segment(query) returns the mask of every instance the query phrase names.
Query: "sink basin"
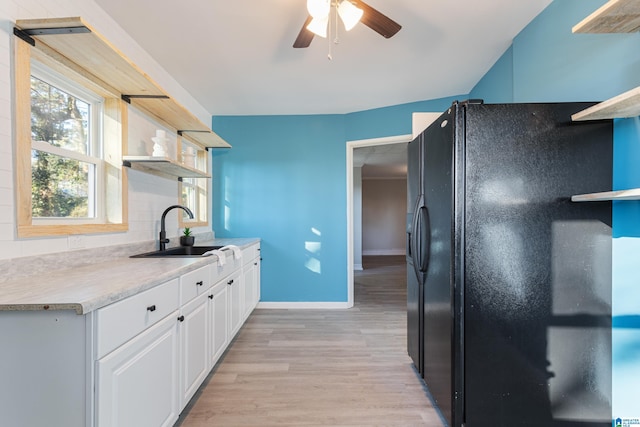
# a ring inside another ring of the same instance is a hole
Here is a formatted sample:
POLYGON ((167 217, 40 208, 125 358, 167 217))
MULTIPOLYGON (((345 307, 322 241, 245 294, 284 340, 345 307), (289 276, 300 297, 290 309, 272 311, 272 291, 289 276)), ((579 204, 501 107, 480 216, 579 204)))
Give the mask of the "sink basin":
POLYGON ((203 254, 209 251, 222 248, 224 246, 181 246, 179 247, 172 248, 162 251, 161 250, 139 254, 131 256, 131 258, 162 257, 199 257, 203 254))

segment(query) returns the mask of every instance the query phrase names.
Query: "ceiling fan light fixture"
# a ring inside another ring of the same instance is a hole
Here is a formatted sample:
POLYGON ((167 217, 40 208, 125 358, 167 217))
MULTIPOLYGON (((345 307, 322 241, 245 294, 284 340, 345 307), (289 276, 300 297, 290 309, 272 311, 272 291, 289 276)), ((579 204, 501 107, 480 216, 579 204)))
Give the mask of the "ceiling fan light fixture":
POLYGON ((331 0, 307 0, 307 8, 310 15, 315 19, 325 18, 329 16, 331 4, 331 0))
POLYGON ((351 30, 361 19, 363 14, 363 10, 357 7, 352 3, 348 0, 343 0, 338 7, 338 13, 345 27, 346 31, 351 30))
POLYGON ((323 18, 313 18, 306 28, 310 31, 319 36, 325 38, 327 37, 327 31, 329 19, 328 15, 323 18))

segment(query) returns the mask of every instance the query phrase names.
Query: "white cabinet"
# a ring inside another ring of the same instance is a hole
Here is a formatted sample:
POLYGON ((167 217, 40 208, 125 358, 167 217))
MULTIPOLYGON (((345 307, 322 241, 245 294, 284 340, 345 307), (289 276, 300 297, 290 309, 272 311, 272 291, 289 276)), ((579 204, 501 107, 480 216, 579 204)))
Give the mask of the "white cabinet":
POLYGON ((96 311, 95 316, 97 328, 96 338, 97 353, 96 358, 100 358, 162 319, 179 308, 178 278, 165 283, 115 303, 111 304, 96 311))
POLYGON ((179 301, 178 279, 174 279, 143 292, 97 310, 94 316, 96 324, 96 417, 98 426, 159 426, 172 425, 178 417, 178 335, 177 324, 179 301))
POLYGON ((224 267, 214 262, 84 315, 78 315, 69 310, 0 311, 0 341, 4 347, 0 354, 1 379, 11 387, 0 387, 0 425, 63 425, 71 427, 114 426, 156 427, 173 425, 184 407, 192 397, 223 354, 259 299, 259 244, 244 249, 242 258, 235 258, 228 253, 224 267))
POLYGON ((229 306, 228 310, 229 322, 229 339, 233 339, 240 328, 243 317, 243 294, 242 275, 242 271, 236 271, 224 280, 228 286, 229 300, 229 306))
POLYGON ((246 320, 258 303, 260 299, 260 263, 261 259, 260 254, 260 245, 256 244, 251 246, 243 251, 244 263, 242 273, 243 271, 243 320, 246 320))
POLYGON ((259 284, 260 277, 259 273, 260 267, 260 261, 259 257, 251 260, 243 266, 244 306, 243 318, 246 319, 257 305, 260 297, 260 282, 259 284))
POLYGON ((224 280, 214 286, 207 297, 209 301, 209 342, 210 346, 209 351, 210 358, 209 361, 209 367, 212 368, 226 349, 229 342, 229 310, 228 312, 229 301, 228 284, 224 280))
POLYGON ((207 338, 209 334, 208 310, 209 300, 208 295, 202 294, 182 307, 179 318, 180 322, 179 328, 180 342, 180 410, 184 407, 195 393, 202 382, 206 377, 209 371, 209 347, 207 338))
POLYGON ((179 416, 178 401, 178 354, 177 311, 160 322, 151 327, 97 362, 96 370, 97 426, 144 427, 172 426, 179 416))

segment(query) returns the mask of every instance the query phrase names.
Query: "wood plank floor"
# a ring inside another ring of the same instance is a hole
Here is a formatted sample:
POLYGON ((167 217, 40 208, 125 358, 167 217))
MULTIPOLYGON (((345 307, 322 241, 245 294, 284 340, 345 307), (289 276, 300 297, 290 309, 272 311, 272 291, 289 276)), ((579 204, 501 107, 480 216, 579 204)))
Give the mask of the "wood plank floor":
POLYGON ((364 271, 355 274, 355 307, 348 310, 255 310, 239 333, 229 350, 184 412, 177 424, 182 427, 233 426, 443 426, 406 352, 406 283, 404 257, 364 257, 364 271))

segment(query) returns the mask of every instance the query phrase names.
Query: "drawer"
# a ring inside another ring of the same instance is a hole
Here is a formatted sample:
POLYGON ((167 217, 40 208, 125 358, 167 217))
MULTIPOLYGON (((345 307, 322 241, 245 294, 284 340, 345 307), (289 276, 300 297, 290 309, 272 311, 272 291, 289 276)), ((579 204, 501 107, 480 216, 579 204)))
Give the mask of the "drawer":
POLYGON ((237 270, 243 265, 244 257, 244 250, 242 259, 238 260, 234 258, 232 250, 226 250, 223 252, 226 256, 224 266, 220 266, 217 260, 211 264, 211 279, 212 283, 215 283, 237 270))
POLYGON ((185 304, 208 289, 212 286, 210 267, 206 266, 185 274, 180 277, 180 300, 181 304, 185 304))
POLYGON ((243 264, 247 264, 252 261, 256 258, 260 256, 260 244, 255 244, 243 249, 242 254, 243 264))
POLYGON ((163 284, 102 308, 96 311, 96 343, 97 359, 107 354, 179 308, 179 279, 174 279, 163 284))

